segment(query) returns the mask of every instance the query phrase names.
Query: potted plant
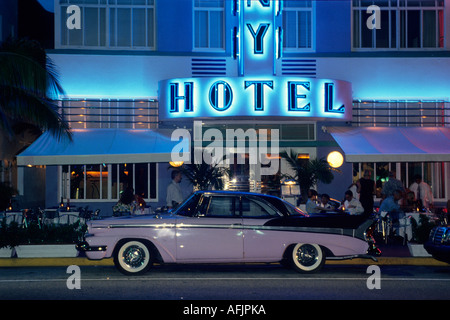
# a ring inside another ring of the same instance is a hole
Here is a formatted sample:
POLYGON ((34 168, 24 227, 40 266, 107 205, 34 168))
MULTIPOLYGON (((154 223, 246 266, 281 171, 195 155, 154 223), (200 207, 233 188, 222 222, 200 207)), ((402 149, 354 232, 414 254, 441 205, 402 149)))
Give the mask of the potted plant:
POLYGON ((294 176, 284 175, 289 179, 294 179, 300 186, 303 203, 307 198, 307 194, 308 190, 312 188, 318 181, 328 184, 332 182, 334 178, 333 170, 338 171, 338 170, 331 167, 325 159, 313 159, 309 160, 299 159, 297 153, 293 152, 293 151, 289 154, 285 151, 279 155, 284 159, 285 159, 290 166, 294 172, 294 176))
POLYGON ((19 244, 21 236, 22 231, 16 222, 11 222, 10 224, 6 224, 6 220, 2 220, 0 227, 0 258, 8 258, 12 257, 14 248, 19 244))
POLYGON ((86 230, 86 225, 79 222, 73 224, 55 225, 41 225, 37 223, 29 223, 26 228, 21 227, 15 222, 8 224, 4 221, 1 223, 0 236, 0 249, 2 247, 3 257, 10 258, 15 252, 18 258, 39 257, 75 257, 78 253, 74 246, 76 242, 86 230))
POLYGON ((30 223, 27 228, 23 229, 22 235, 18 244, 15 249, 18 258, 33 257, 75 257, 78 253, 75 247, 75 243, 82 235, 86 229, 86 225, 78 221, 73 224, 66 224, 56 225, 52 224, 48 225, 40 225, 37 223, 30 223))

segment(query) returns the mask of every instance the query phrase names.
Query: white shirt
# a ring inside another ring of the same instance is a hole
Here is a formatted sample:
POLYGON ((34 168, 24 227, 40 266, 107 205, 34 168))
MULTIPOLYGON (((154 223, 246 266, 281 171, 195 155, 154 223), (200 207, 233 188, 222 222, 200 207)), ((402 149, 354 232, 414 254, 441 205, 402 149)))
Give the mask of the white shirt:
POLYGON ((307 203, 306 204, 306 209, 307 213, 312 214, 316 213, 320 213, 321 210, 320 209, 317 204, 314 200, 308 199, 307 203))
POLYGON ((350 202, 346 200, 344 203, 345 210, 350 211, 348 212, 352 215, 358 215, 363 213, 364 211, 364 209, 361 204, 360 201, 353 197, 351 201, 350 202))
POLYGON ((173 181, 172 182, 168 187, 167 190, 167 194, 166 198, 167 206, 172 207, 173 207, 173 202, 180 204, 184 199, 182 191, 180 184, 173 181))
POLYGON ((419 185, 416 181, 411 185, 409 189, 414 192, 416 199, 419 200, 418 197, 418 193, 420 190, 420 200, 422 200, 422 205, 423 203, 424 207, 429 208, 430 204, 432 204, 434 200, 432 192, 430 186, 426 183, 422 181, 421 181, 419 185))

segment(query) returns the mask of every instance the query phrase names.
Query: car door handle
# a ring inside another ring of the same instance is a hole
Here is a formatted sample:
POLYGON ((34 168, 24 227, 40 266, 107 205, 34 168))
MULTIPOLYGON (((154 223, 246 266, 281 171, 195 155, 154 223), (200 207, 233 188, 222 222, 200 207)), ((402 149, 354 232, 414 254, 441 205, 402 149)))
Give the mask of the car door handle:
POLYGON ((235 223, 233 224, 231 225, 233 226, 242 226, 242 223, 235 223))

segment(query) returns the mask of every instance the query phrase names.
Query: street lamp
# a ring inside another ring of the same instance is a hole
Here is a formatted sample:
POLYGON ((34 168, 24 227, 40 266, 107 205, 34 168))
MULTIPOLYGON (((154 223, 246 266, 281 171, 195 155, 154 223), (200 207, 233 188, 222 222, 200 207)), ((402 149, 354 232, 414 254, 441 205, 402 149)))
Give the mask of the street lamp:
POLYGON ((327 161, 331 167, 336 168, 338 168, 343 164, 344 160, 343 156, 340 152, 336 151, 333 151, 329 153, 327 157, 327 161))

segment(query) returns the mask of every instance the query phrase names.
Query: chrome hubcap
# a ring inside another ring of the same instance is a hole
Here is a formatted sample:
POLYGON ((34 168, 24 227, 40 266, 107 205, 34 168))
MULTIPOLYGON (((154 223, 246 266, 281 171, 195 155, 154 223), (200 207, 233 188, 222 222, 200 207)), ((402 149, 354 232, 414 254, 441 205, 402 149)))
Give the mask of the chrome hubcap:
POLYGON ((315 247, 308 244, 306 244, 299 247, 296 253, 296 258, 299 263, 304 266, 311 266, 315 264, 318 260, 319 256, 317 251, 315 247))
POLYGON ((145 251, 141 248, 137 246, 129 246, 123 253, 123 260, 125 264, 132 268, 137 268, 143 265, 145 261, 146 258, 145 251))

